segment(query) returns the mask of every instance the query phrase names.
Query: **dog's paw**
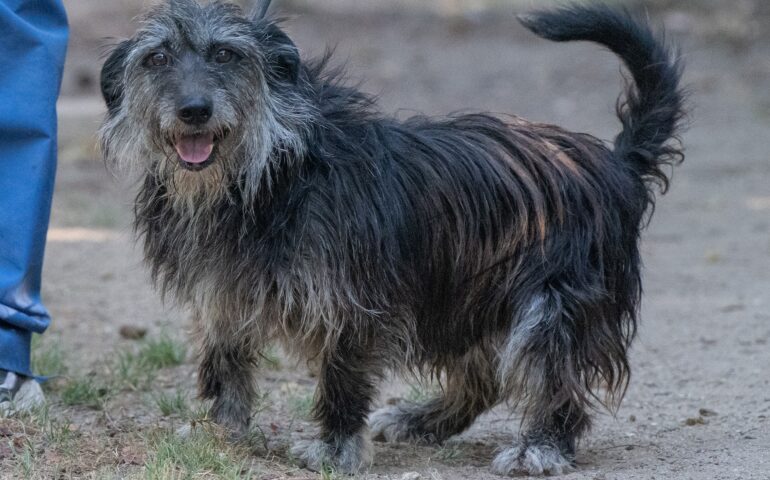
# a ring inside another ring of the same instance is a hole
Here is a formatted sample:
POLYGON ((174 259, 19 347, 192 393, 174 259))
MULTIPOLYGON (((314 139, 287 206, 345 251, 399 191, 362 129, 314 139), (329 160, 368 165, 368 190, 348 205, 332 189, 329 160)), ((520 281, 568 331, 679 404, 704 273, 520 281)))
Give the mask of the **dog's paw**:
POLYGON ((369 418, 369 425, 372 432, 372 439, 379 441, 384 441, 392 443, 399 442, 404 442, 416 444, 431 444, 436 443, 435 435, 415 427, 416 422, 420 417, 418 412, 418 408, 413 405, 407 405, 399 404, 382 408, 371 414, 369 418))
POLYGON ((519 475, 559 475, 569 472, 573 467, 572 462, 557 448, 551 445, 535 444, 515 446, 502 451, 492 462, 492 471, 497 474, 510 476, 519 475))
POLYGON ((373 459, 373 449, 370 440, 367 435, 359 434, 339 441, 334 444, 317 439, 311 440, 304 440, 296 442, 291 449, 291 454, 300 466, 318 472, 328 468, 340 473, 354 474, 367 469, 371 466, 373 459))

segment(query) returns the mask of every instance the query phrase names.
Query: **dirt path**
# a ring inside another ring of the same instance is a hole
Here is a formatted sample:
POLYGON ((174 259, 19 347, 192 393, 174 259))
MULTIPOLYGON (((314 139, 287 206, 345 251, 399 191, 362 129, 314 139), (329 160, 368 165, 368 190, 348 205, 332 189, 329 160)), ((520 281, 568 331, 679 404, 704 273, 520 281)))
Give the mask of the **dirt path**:
MULTIPOLYGON (((770 44, 761 37, 723 44, 697 34, 697 21, 687 16, 668 18, 682 27, 681 41, 688 62, 686 81, 692 86, 693 126, 684 138, 689 158, 675 173, 671 193, 661 199, 643 243, 646 285, 641 331, 632 356, 634 375, 625 401, 617 416, 601 415, 579 449, 579 468, 564 479, 770 479, 770 163, 766 146, 770 131, 770 44)), ((322 53, 321 44, 337 44, 337 58, 347 59, 353 80, 366 78, 365 89, 379 93, 386 112, 406 108, 434 114, 469 108, 516 113, 528 118, 557 123, 609 139, 618 128, 611 111, 622 84, 615 58, 590 45, 553 45, 527 36, 509 15, 455 20, 421 15, 347 15, 301 11, 286 25, 305 53, 322 53)), ((92 150, 92 135, 102 110, 93 95, 94 50, 103 36, 129 34, 137 3, 126 2, 125 11, 109 14, 106 6, 86 19, 72 6, 73 26, 94 25, 89 35, 75 35, 61 108, 62 154, 45 274, 45 298, 56 319, 43 347, 59 343, 73 371, 104 375, 102 365, 118 351, 137 347, 119 336, 121 324, 148 328, 150 338, 188 326, 184 314, 163 307, 148 283, 138 252, 130 239, 130 194, 110 177, 92 150)), ((46 478, 56 470, 73 477, 145 475, 144 464, 158 458, 147 439, 148 432, 180 422, 160 414, 152 398, 155 391, 194 393, 194 366, 190 362, 161 371, 150 389, 120 390, 98 410, 62 404, 60 386, 50 393, 55 414, 72 420, 77 456, 37 452, 34 474, 46 478)), ((369 478, 399 478, 405 472, 418 472, 425 478, 460 479, 497 478, 487 470, 497 444, 510 441, 518 423, 500 410, 484 416, 472 429, 442 448, 377 445, 376 461, 369 478)), ((260 383, 269 396, 257 421, 273 454, 260 453, 247 457, 256 478, 317 478, 292 466, 282 453, 291 438, 311 434, 312 426, 303 419, 313 384, 304 369, 283 359, 260 375, 260 383)), ((17 478, 22 458, 0 450, 0 478, 17 478)), ((396 381, 385 388, 384 398, 421 394, 396 381)), ((41 451, 54 441, 31 436, 41 451)))

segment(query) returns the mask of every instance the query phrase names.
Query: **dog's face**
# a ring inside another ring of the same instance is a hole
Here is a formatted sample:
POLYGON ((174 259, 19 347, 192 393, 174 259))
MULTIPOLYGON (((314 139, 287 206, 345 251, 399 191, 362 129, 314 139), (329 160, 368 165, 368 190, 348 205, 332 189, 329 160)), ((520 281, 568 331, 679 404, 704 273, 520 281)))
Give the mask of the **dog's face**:
POLYGON ((296 86, 300 72, 299 55, 293 43, 274 23, 258 18, 249 18, 235 5, 217 2, 202 6, 193 0, 172 0, 155 8, 148 14, 134 37, 121 43, 108 58, 102 70, 101 88, 109 112, 101 131, 101 143, 104 155, 109 163, 142 167, 160 177, 173 179, 177 193, 208 193, 241 176, 251 177, 245 182, 256 182, 266 167, 271 150, 300 143, 290 124, 298 105, 291 105, 291 92, 296 86))

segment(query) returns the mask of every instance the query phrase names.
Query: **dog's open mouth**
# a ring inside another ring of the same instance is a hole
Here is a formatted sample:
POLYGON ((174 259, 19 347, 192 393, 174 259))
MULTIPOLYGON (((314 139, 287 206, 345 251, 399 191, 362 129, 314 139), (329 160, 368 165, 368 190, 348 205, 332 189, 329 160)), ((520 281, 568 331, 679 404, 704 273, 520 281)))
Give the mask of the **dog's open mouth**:
POLYGON ((213 132, 201 132, 193 134, 182 135, 175 141, 174 146, 179 156, 182 167, 191 170, 201 170, 212 163, 217 139, 213 132))

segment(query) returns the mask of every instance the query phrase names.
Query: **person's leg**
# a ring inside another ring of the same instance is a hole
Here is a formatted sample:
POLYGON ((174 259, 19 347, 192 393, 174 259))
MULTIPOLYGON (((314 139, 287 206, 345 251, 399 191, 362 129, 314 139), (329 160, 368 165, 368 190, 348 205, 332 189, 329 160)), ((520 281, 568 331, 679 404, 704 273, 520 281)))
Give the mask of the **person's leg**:
POLYGON ((61 0, 0 0, 0 391, 5 396, 17 393, 23 380, 32 375, 30 360, 30 345, 32 332, 41 333, 48 327, 49 316, 40 299, 40 278, 53 189, 56 164, 56 102, 60 86, 68 33, 66 17, 61 0))

